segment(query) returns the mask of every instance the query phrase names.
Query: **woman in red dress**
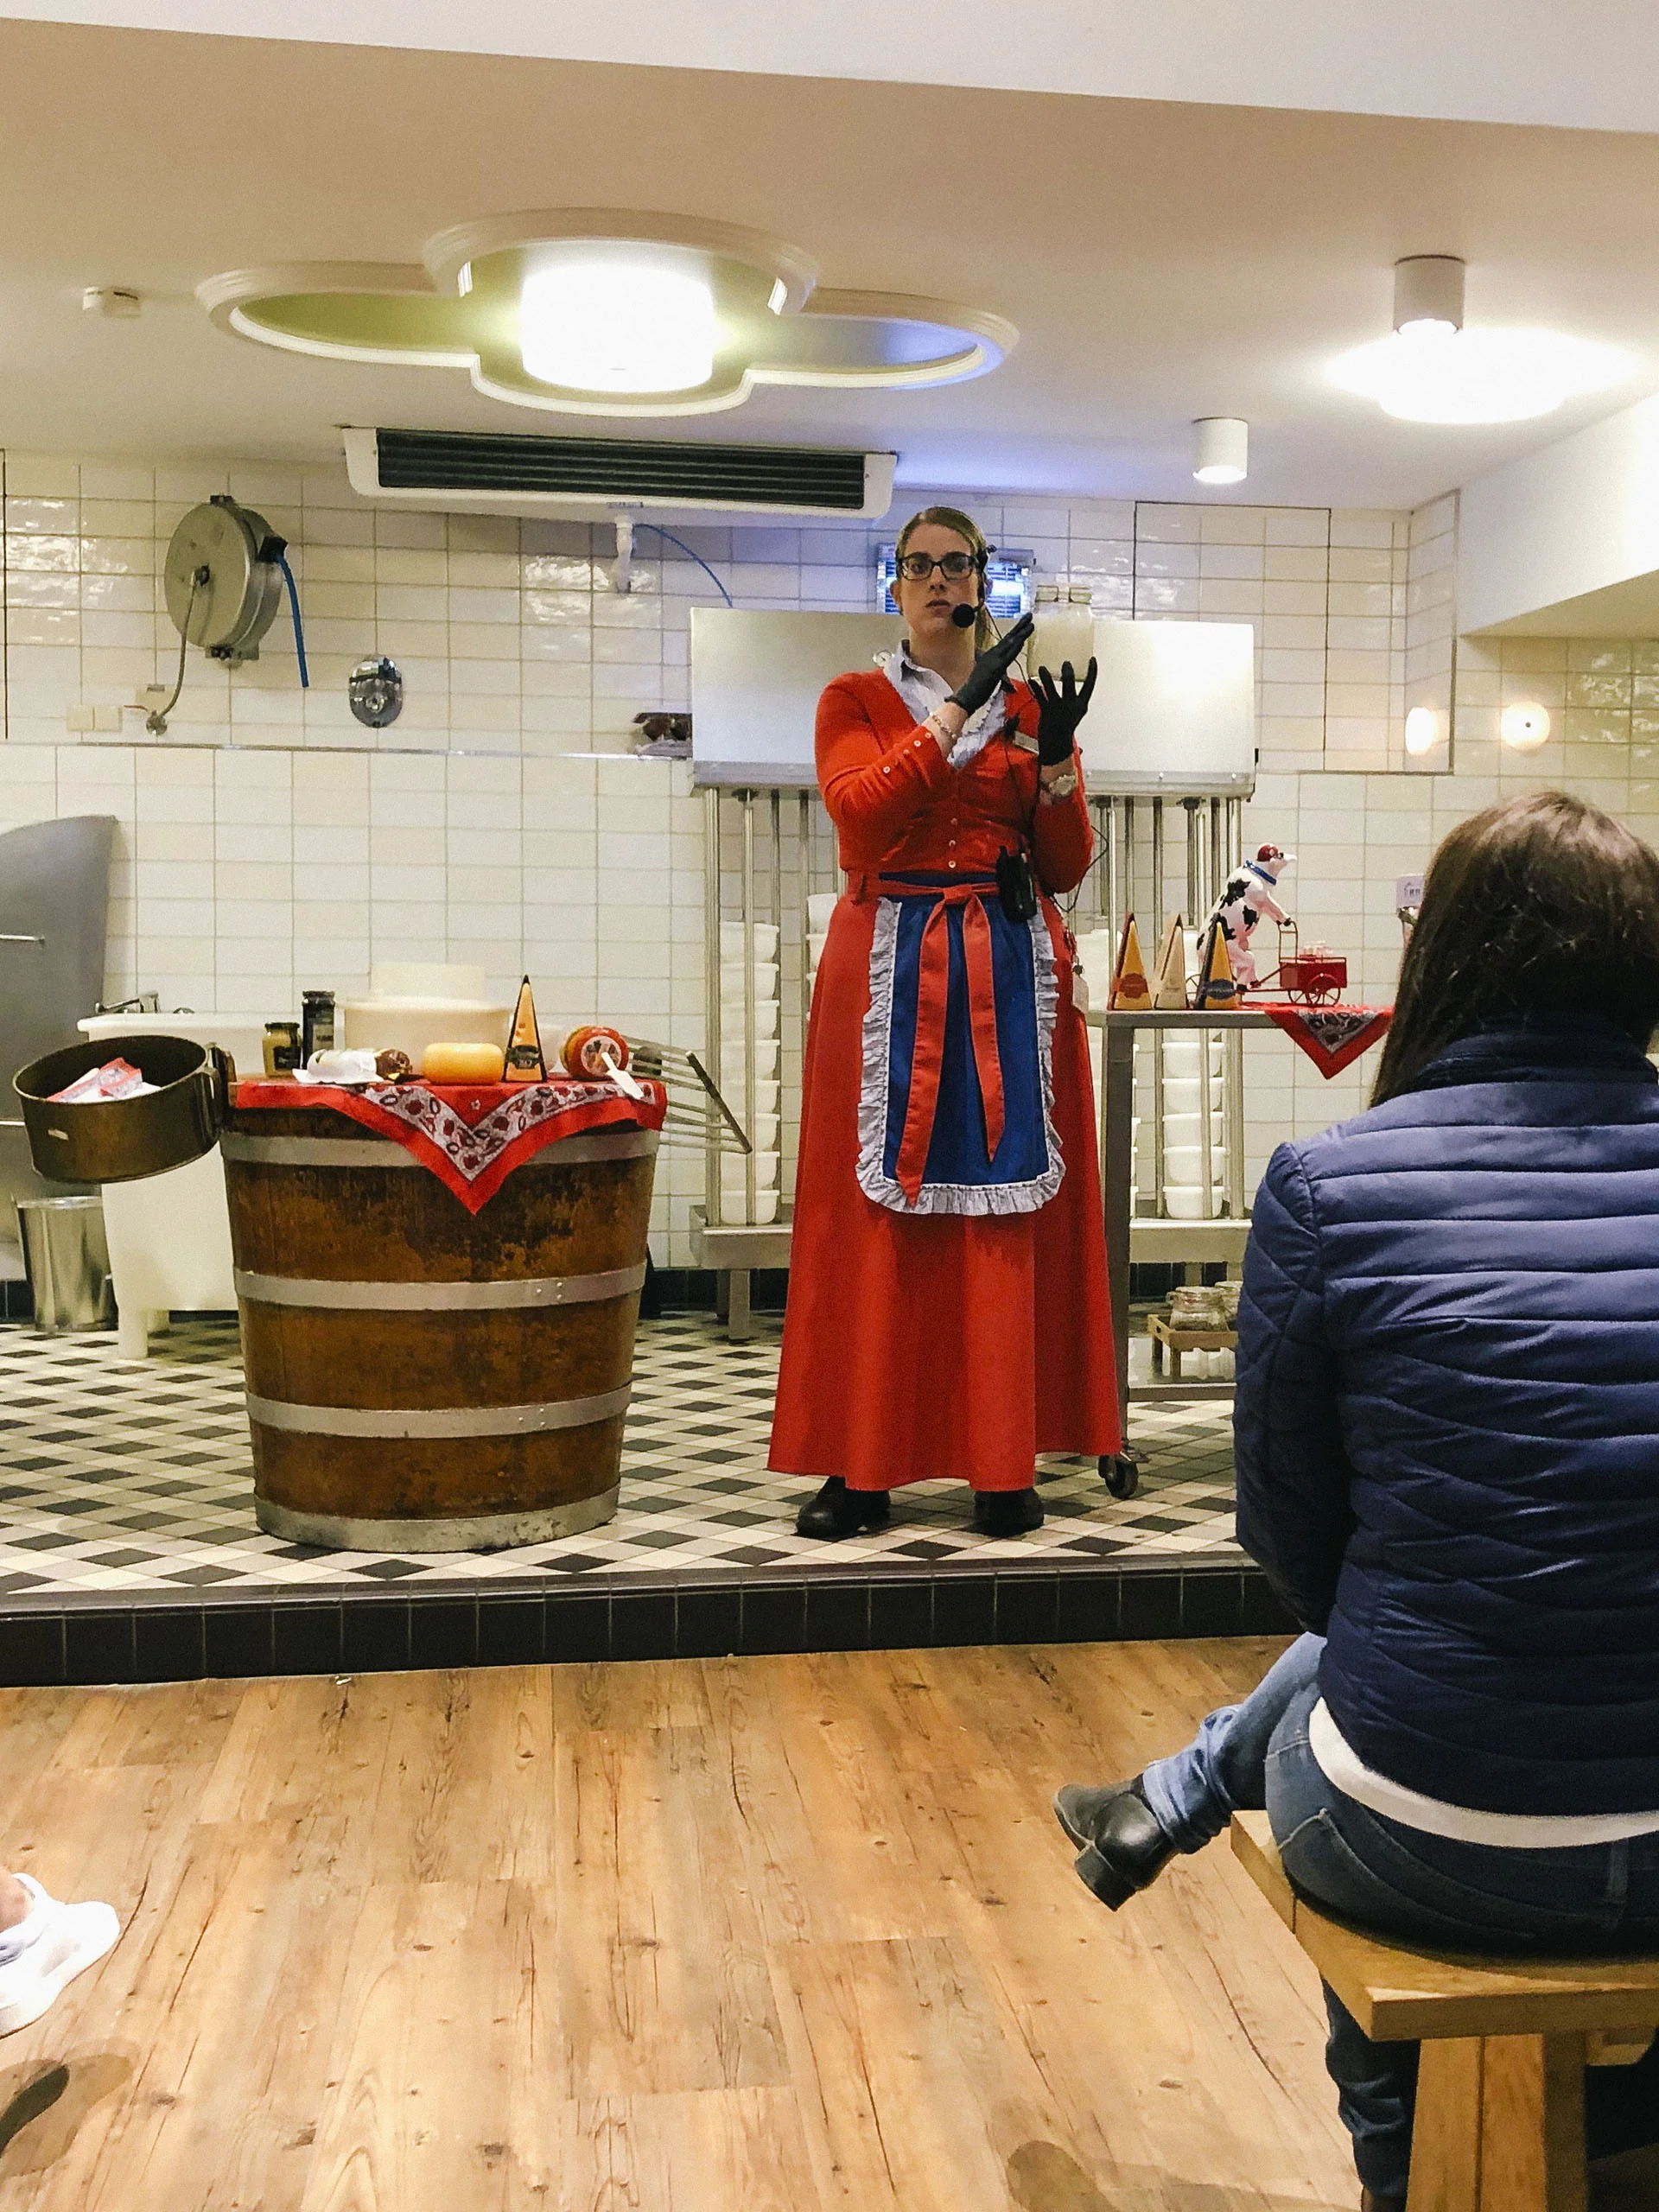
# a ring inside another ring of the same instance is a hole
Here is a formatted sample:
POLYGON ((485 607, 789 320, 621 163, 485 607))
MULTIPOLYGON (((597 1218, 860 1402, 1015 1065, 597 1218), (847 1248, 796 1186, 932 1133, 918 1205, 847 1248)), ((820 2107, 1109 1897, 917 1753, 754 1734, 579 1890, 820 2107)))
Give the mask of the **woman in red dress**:
POLYGON ((816 764, 847 878, 818 969, 806 1046, 791 1274, 770 1466, 823 1482, 797 1520, 801 1534, 832 1539, 886 1524, 892 1489, 936 1477, 968 1480, 978 1529, 1006 1536, 1041 1525, 1033 1461, 1041 1452, 1115 1453, 1121 1446, 1085 1026, 1073 1002, 1071 939, 1051 894, 1073 889, 1089 868, 1093 842, 1074 741, 1093 681, 1039 673, 1037 691, 1007 673, 1030 621, 998 640, 983 606, 988 547, 970 518, 949 508, 928 508, 901 535, 894 594, 909 634, 883 664, 831 682, 818 704, 816 764))

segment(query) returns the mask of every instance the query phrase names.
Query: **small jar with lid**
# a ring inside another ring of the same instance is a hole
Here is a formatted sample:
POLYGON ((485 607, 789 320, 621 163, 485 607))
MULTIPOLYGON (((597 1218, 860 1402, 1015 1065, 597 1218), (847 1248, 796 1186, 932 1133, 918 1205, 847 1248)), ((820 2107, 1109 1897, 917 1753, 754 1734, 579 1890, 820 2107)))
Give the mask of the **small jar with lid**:
POLYGON ((1058 682, 1064 663, 1070 661, 1079 681, 1094 653, 1095 621, 1090 592, 1084 587, 1039 586, 1034 596, 1035 628, 1026 651, 1026 667, 1033 678, 1039 668, 1046 668, 1058 682))
POLYGON ((263 1062, 264 1074, 270 1077, 292 1077, 302 1063, 301 1023, 290 1019, 265 1023, 263 1042, 263 1062))
POLYGON ((302 991, 302 1049, 303 1065, 308 1067, 314 1054, 335 1049, 335 995, 334 991, 318 988, 302 991))
POLYGON ((1216 1287, 1198 1286, 1178 1286, 1171 1294, 1170 1325, 1178 1330, 1201 1332, 1217 1332, 1228 1327, 1221 1299, 1216 1287))

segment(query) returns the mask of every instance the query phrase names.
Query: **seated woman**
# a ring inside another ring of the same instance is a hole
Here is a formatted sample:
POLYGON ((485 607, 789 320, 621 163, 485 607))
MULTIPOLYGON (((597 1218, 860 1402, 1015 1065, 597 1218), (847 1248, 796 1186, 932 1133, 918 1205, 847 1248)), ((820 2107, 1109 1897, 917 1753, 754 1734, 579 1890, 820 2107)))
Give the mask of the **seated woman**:
MULTIPOLYGON (((1274 1154, 1256 1201, 1240 1310, 1236 1435, 1238 1537, 1307 1630, 1247 1700, 1205 1720, 1194 1744, 1124 1784, 1062 1789, 1055 1804, 1088 1885, 1112 1908, 1224 1828, 1235 1808, 1266 1806, 1288 1876, 1310 1897, 1377 1929, 1441 1948, 1659 1950, 1659 1082, 1645 1052, 1659 1018, 1659 858, 1617 821, 1569 796, 1543 792, 1486 810, 1454 829, 1433 857, 1370 1111, 1274 1154)), ((1370 2206, 1404 2206, 1417 2046, 1371 2044, 1330 1994, 1329 2062, 1370 2206)), ((1597 2070, 1590 2112, 1592 2153, 1648 2139, 1609 2113, 1638 2086, 1597 2070)))

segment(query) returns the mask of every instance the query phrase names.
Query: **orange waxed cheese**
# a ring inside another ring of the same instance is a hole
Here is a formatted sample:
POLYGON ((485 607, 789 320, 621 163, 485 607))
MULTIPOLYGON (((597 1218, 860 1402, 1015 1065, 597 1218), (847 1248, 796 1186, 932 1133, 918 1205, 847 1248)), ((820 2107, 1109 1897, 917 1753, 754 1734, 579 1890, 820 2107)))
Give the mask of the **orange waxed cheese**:
POLYGON ((494 1084, 502 1081, 505 1055, 501 1046, 473 1042, 432 1042, 426 1046, 422 1058, 422 1076, 430 1083, 461 1084, 478 1083, 494 1084))

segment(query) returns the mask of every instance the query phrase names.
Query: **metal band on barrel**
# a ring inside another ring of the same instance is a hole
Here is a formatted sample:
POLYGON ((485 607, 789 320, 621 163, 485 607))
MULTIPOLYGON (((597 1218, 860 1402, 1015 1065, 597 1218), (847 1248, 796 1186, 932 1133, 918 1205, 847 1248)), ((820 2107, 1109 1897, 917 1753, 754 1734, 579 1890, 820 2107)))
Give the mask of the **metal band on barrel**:
MULTIPOLYGON (((339 1139, 284 1135, 264 1136, 228 1130, 219 1139, 220 1151, 227 1160, 251 1164, 290 1166, 410 1168, 425 1166, 394 1140, 370 1138, 339 1139)), ((556 1166, 655 1155, 661 1141, 658 1131, 626 1129, 596 1132, 555 1141, 526 1165, 556 1166)))
POLYGON ((461 1407, 414 1409, 332 1407, 272 1400, 247 1394, 246 1403, 250 1421, 271 1429, 300 1433, 376 1439, 454 1439, 529 1434, 581 1427, 614 1418, 625 1413, 631 1397, 631 1384, 598 1395, 532 1404, 474 1408, 461 1407))
POLYGON ((476 1282, 353 1281, 290 1278, 238 1269, 233 1274, 237 1295, 260 1304, 332 1310, 429 1311, 549 1307, 606 1300, 628 1294, 642 1287, 646 1271, 643 1265, 573 1275, 512 1279, 476 1282))

